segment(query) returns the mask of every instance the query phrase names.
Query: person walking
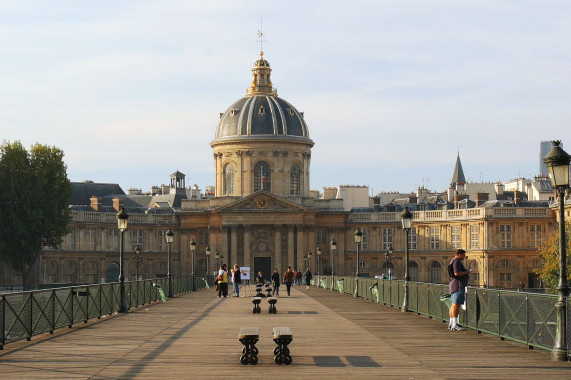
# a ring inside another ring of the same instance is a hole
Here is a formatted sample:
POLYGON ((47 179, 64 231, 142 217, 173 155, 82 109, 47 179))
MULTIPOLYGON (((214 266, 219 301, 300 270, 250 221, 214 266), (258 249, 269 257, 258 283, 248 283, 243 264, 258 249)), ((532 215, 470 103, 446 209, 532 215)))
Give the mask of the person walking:
POLYGON ((296 274, 296 282, 298 286, 301 286, 302 280, 302 272, 298 269, 297 273, 296 274))
POLYGON ((287 291, 288 296, 290 296, 290 293, 292 282, 294 278, 294 274, 292 271, 291 265, 290 267, 289 265, 283 277, 283 282, 285 283, 287 291))
POLYGON ((465 289, 468 284, 470 272, 464 266, 462 262, 466 256, 466 252, 462 249, 457 249, 454 259, 449 263, 452 267, 451 274, 453 274, 449 284, 449 291, 451 295, 451 299, 452 303, 450 309, 450 317, 449 330, 462 331, 466 329, 458 324, 458 317, 460 305, 464 304, 465 300, 465 289))
POLYGON ((228 279, 227 274, 228 276, 226 264, 223 264, 220 268, 220 269, 218 273, 218 286, 219 284, 218 293, 218 297, 227 297, 228 295, 228 279))
POLYGON ((310 287, 311 280, 312 278, 312 274, 309 268, 307 268, 304 274, 305 277, 306 289, 309 289, 310 287))
POLYGON ((238 264, 235 264, 232 273, 232 278, 234 294, 233 297, 239 297, 239 288, 241 281, 241 275, 240 270, 238 264))
POLYGON ((279 296, 280 280, 280 276, 276 267, 271 277, 272 287, 273 285, 272 294, 274 296, 279 296))

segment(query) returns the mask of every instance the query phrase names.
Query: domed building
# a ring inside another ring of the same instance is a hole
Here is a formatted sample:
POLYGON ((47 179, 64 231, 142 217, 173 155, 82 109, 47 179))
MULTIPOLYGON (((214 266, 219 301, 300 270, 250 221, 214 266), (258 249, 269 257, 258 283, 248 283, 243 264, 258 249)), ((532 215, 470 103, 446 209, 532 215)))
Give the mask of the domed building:
POLYGON ((310 184, 309 174, 310 170, 311 149, 315 143, 309 138, 309 132, 303 114, 287 101, 277 96, 277 91, 272 86, 270 65, 261 52, 252 70, 253 80, 244 97, 233 103, 220 117, 215 137, 211 144, 214 151, 216 176, 215 197, 248 195, 260 190, 264 190, 280 196, 309 196, 310 184))

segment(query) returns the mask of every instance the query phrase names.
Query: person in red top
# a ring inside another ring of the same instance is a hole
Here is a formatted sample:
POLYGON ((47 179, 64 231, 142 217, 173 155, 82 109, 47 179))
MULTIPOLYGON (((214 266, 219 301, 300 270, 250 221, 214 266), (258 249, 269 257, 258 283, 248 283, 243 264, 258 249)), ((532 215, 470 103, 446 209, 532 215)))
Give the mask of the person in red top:
POLYGON ((302 277, 302 272, 299 270, 297 270, 296 275, 296 282, 299 287, 301 285, 302 277))

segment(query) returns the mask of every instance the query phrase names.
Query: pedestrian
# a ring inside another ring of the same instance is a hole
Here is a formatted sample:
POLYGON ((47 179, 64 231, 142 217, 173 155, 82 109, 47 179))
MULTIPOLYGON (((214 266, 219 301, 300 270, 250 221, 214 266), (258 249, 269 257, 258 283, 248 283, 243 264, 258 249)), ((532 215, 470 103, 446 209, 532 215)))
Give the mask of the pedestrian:
POLYGON ((283 282, 285 283, 287 291, 288 296, 290 296, 290 292, 292 283, 294 276, 291 266, 288 266, 287 270, 284 274, 283 278, 283 282))
POLYGON ((307 268, 304 275, 305 277, 306 289, 309 289, 310 287, 311 280, 312 278, 312 274, 309 268, 307 268))
POLYGON ((522 281, 520 281, 519 287, 519 291, 522 292, 526 291, 525 290, 525 283, 522 281))
POLYGON ((455 258, 451 260, 452 271, 453 275, 449 284, 449 290, 452 302, 450 309, 450 319, 449 330, 462 331, 466 329, 458 324, 458 317, 460 305, 464 304, 465 300, 465 289, 468 284, 470 271, 466 270, 462 262, 466 256, 466 252, 462 249, 456 249, 455 258))
POLYGON ((227 297, 228 295, 228 279, 227 274, 228 276, 226 264, 223 264, 220 268, 220 269, 218 273, 218 297, 227 297))
POLYGON ((234 264, 234 269, 232 272, 232 278, 234 294, 233 297, 239 297, 239 286, 241 282, 241 275, 240 270, 238 264, 234 264))
POLYGON ((274 270, 274 272, 271 277, 271 281, 273 286, 272 293, 273 296, 279 296, 280 280, 280 276, 276 267, 274 270))
POLYGON ((296 274, 296 281, 298 286, 301 286, 302 280, 302 272, 298 269, 297 273, 296 274))
POLYGON ((261 271, 259 271, 257 276, 256 279, 256 284, 259 285, 263 285, 264 283, 264 279, 263 275, 261 271))

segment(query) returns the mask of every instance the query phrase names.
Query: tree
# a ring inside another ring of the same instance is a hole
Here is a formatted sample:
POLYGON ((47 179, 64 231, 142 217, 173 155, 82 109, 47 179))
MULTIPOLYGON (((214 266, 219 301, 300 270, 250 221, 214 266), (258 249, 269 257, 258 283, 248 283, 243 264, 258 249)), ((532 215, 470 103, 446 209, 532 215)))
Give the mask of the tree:
MULTIPOLYGON (((549 236, 539 252, 539 257, 541 261, 541 268, 535 271, 540 275, 540 278, 546 286, 552 293, 556 293, 556 288, 559 282, 559 234, 557 229, 549 236)), ((566 241, 566 252, 568 280, 571 280, 571 253, 571 240, 571 224, 566 223, 565 227, 566 241)))
POLYGON ((63 160, 64 153, 59 148, 38 144, 33 145, 28 153, 19 141, 11 143, 5 142, 0 147, 0 227, 0 259, 16 271, 21 274, 23 289, 29 289, 29 273, 41 249, 46 246, 53 248, 60 246, 66 233, 71 216, 69 205, 72 193, 72 187, 67 175, 67 167, 63 160))

